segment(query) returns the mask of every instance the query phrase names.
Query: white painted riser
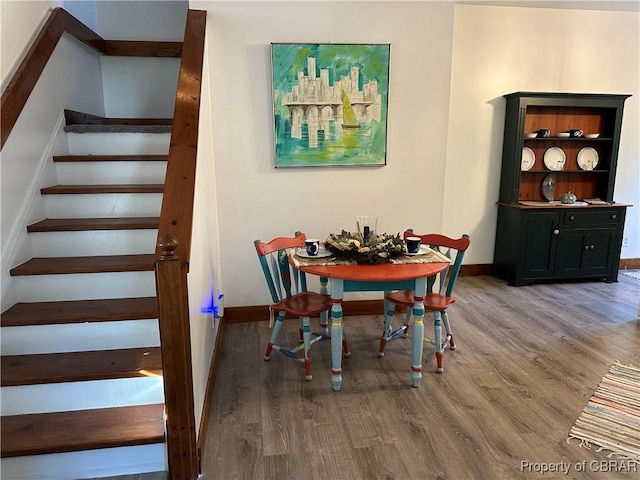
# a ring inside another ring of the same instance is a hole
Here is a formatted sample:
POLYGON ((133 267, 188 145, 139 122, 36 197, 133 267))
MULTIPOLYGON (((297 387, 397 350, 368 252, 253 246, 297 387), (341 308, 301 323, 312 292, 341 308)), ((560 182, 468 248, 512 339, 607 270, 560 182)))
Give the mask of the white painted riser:
POLYGON ((128 272, 51 275, 22 276, 14 278, 19 301, 24 302, 78 300, 89 299, 102 299, 156 296, 154 271, 147 271, 143 272, 128 272))
POLYGON ((67 232, 37 232, 28 234, 31 242, 33 255, 37 257, 78 256, 109 255, 142 254, 154 253, 157 239, 157 229, 146 229, 142 230, 114 230, 67 232))
POLYGON ((2 474, 2 480, 74 480, 80 478, 93 478, 167 470, 167 462, 165 444, 156 444, 131 447, 123 447, 56 454, 2 459, 0 466, 2 474))
POLYGON ((16 355, 97 350, 159 346, 160 342, 157 319, 147 319, 143 320, 128 320, 108 322, 93 322, 89 323, 6 327, 2 329, 1 346, 3 355, 16 355))
POLYGON ((45 211, 48 218, 57 218, 124 217, 147 216, 160 216, 162 194, 147 193, 143 194, 79 194, 45 195, 45 211))
POLYGON ((121 184, 139 183, 144 184, 161 184, 165 182, 166 162, 157 162, 153 161, 139 162, 121 161, 119 162, 86 162, 56 163, 57 178, 60 185, 72 185, 121 184))
POLYGON ((2 415, 11 415, 31 413, 43 413, 72 410, 76 410, 160 403, 164 402, 163 384, 161 376, 147 377, 47 384, 18 386, 14 387, 2 387, 2 415))
POLYGON ((169 152, 170 138, 170 134, 166 133, 162 134, 122 133, 117 134, 109 133, 68 133, 67 136, 69 149, 69 153, 75 155, 84 155, 88 154, 97 155, 127 155, 150 154, 161 154, 165 155, 169 152))

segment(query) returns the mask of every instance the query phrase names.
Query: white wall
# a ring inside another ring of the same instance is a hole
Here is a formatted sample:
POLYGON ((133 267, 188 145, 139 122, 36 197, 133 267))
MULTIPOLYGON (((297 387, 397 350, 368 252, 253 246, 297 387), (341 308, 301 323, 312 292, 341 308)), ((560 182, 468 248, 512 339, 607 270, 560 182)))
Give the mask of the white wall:
MULTIPOLYGON (((198 157, 194 206, 194 225, 191 250, 191 258, 200 260, 190 262, 188 280, 190 315, 190 328, 192 351, 192 363, 196 429, 200 426, 211 360, 215 354, 214 348, 220 321, 208 308, 214 305, 220 291, 220 277, 218 273, 219 259, 221 255, 219 247, 217 218, 218 214, 218 207, 215 188, 211 188, 215 183, 215 176, 213 158, 213 136, 210 128, 201 128, 199 132, 198 145, 198 157)), ((207 59, 205 58, 202 83, 201 112, 201 123, 210 124, 212 119, 211 90, 210 77, 207 59)))
POLYGON ((61 120, 64 108, 104 115, 99 57, 85 47, 64 36, 60 40, 3 148, 0 166, 1 185, 0 194, 1 218, 0 241, 2 245, 2 304, 3 310, 13 303, 9 290, 11 283, 7 275, 8 269, 27 259, 31 254, 23 248, 30 242, 17 240, 26 235, 25 225, 45 218, 42 200, 38 194, 34 203, 29 203, 41 187, 50 185, 52 181, 50 155, 56 141, 56 137, 63 124, 61 120))
POLYGON ((105 107, 105 117, 130 117, 169 118, 173 117, 175 98, 179 70, 180 58, 175 58, 128 57, 100 56, 105 107))
MULTIPOLYGON (((200 127, 213 129, 217 196, 220 207, 219 216, 221 274, 227 306, 267 304, 268 294, 253 245, 255 238, 265 240, 302 230, 311 236, 323 238, 331 231, 355 228, 355 214, 377 214, 379 230, 396 233, 410 226, 422 231, 440 231, 443 226, 443 209, 453 18, 453 3, 403 3, 401 7, 394 3, 296 2, 191 2, 190 8, 208 10, 208 38, 214 121, 200 127), (312 168, 274 169, 270 52, 270 42, 391 43, 388 141, 386 167, 312 168)), ((350 298, 368 297, 372 294, 350 294, 350 298)))
POLYGON ((21 1, 1 0, 0 5, 1 42, 0 47, 0 65, 3 90, 31 44, 33 40, 48 17, 49 11, 54 7, 59 6, 60 1, 21 1))
MULTIPOLYGON (((464 261, 468 264, 491 264, 493 256, 504 115, 503 95, 518 90, 619 93, 633 93, 626 106, 615 200, 637 205, 629 210, 625 233, 631 245, 623 250, 622 258, 640 258, 639 194, 638 103, 640 96, 638 81, 638 12, 613 12, 458 5, 448 2, 190 2, 190 8, 207 10, 214 114, 212 123, 201 127, 213 129, 221 256, 221 276, 228 306, 260 305, 269 300, 252 244, 254 240, 290 234, 299 229, 317 238, 342 228, 353 229, 355 214, 378 214, 380 230, 395 233, 411 226, 419 231, 440 231, 449 235, 471 234, 472 245, 464 261), (270 42, 318 42, 391 43, 389 124, 386 167, 375 168, 274 169, 270 52, 270 42)), ((365 294, 351 294, 350 298, 374 298, 365 294)))
POLYGON ((115 40, 147 40, 170 41, 182 41, 184 33, 184 28, 188 6, 188 1, 180 1, 158 0, 153 1, 125 0, 120 1, 106 0, 97 0, 98 34, 106 39, 115 40))
POLYGON ((621 258, 640 258, 640 127, 639 14, 635 12, 597 12, 593 11, 457 5, 455 9, 452 75, 444 217, 444 230, 451 233, 468 230, 473 244, 464 263, 481 264, 492 263, 501 163, 501 153, 505 102, 502 95, 516 91, 582 92, 632 94, 625 104, 614 201, 636 205, 628 210, 624 236, 629 237, 629 247, 623 248, 621 258))

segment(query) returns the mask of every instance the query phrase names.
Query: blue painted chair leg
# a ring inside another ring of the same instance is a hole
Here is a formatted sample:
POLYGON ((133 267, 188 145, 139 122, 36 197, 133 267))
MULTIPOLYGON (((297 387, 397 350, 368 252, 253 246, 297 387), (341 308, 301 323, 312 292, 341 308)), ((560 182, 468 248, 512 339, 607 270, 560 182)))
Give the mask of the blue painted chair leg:
POLYGON ((271 353, 283 323, 285 316, 285 312, 280 312, 277 317, 276 321, 273 328, 269 343, 268 343, 266 352, 264 356, 264 360, 267 361, 270 359, 271 353))

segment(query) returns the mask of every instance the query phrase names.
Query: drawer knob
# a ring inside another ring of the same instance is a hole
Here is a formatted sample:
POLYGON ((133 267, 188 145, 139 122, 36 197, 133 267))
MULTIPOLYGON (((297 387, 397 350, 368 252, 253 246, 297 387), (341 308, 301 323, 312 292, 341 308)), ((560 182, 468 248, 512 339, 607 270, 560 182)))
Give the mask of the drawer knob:
POLYGON ((611 217, 612 220, 616 220, 617 219, 617 215, 616 214, 612 214, 611 217))
POLYGON ((574 221, 575 220, 575 216, 574 215, 570 215, 569 218, 570 221, 574 221))
POLYGON ((585 250, 589 250, 589 245, 585 245, 584 248, 585 250))
POLYGON ((591 245, 590 246, 590 250, 594 250, 595 246, 593 244, 591 245))
POLYGON ((553 232, 554 235, 558 235, 560 233, 559 229, 555 229, 553 232))

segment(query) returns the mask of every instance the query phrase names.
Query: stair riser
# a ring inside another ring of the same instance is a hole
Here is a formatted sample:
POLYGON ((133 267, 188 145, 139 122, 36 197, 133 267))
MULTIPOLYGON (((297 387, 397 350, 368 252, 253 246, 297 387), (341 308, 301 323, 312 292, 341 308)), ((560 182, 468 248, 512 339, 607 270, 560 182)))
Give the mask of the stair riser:
POLYGON ((31 456, 12 458, 5 458, 0 461, 0 468, 3 480, 71 480, 81 478, 94 478, 118 475, 132 474, 155 471, 167 471, 167 465, 166 452, 164 444, 155 444, 129 447, 124 447, 45 455, 31 456))
POLYGON ((82 155, 86 154, 101 155, 117 155, 160 154, 166 155, 169 150, 170 138, 170 134, 166 133, 160 134, 124 133, 84 133, 80 134, 76 133, 67 133, 69 148, 69 153, 73 155, 82 155))
POLYGON ((19 302, 27 302, 75 300, 110 298, 118 298, 156 296, 154 271, 144 271, 146 272, 102 273, 74 274, 62 275, 39 275, 14 277, 15 285, 19 302))
POLYGON ((163 384, 161 376, 147 377, 142 376, 137 378, 116 379, 50 384, 29 385, 13 387, 1 387, 2 400, 1 411, 2 416, 35 413, 44 413, 88 409, 160 403, 164 402, 163 384))
POLYGON ((44 353, 84 351, 160 346, 158 324, 156 318, 147 320, 127 320, 111 322, 96 322, 76 324, 67 324, 13 327, 3 328, 1 339, 2 355, 18 355, 44 353))
POLYGON ((131 184, 137 183, 160 184, 164 183, 166 170, 166 162, 148 162, 102 162, 70 163, 56 163, 57 178, 60 185, 131 184))
POLYGON ((147 230, 111 230, 68 232, 34 232, 29 234, 34 257, 76 256, 111 255, 142 254, 154 253, 157 239, 157 230, 152 228, 147 230))
POLYGON ((45 210, 48 218, 74 218, 152 216, 159 216, 162 202, 162 193, 147 193, 143 194, 83 194, 45 195, 45 210))

